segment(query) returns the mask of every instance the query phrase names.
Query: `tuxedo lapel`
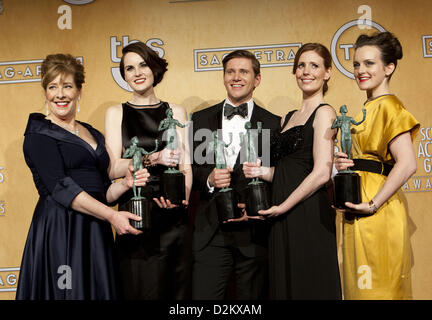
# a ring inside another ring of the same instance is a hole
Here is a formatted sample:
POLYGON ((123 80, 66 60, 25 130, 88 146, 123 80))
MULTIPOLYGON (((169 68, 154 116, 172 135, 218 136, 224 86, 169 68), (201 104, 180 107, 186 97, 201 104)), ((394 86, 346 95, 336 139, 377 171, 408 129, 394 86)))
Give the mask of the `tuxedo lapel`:
POLYGON ((217 124, 217 128, 216 126, 215 130, 218 129, 222 129, 223 109, 223 101, 218 108, 217 114, 216 117, 217 117, 217 121, 214 123, 217 124))
POLYGON ((218 129, 222 129, 222 118, 223 104, 224 102, 219 103, 221 104, 216 105, 216 106, 213 111, 214 113, 208 116, 208 128, 212 131, 214 131, 218 129))
POLYGON ((250 120, 253 129, 257 128, 257 123, 260 119, 260 107, 254 103, 254 108, 253 106, 252 114, 250 120))

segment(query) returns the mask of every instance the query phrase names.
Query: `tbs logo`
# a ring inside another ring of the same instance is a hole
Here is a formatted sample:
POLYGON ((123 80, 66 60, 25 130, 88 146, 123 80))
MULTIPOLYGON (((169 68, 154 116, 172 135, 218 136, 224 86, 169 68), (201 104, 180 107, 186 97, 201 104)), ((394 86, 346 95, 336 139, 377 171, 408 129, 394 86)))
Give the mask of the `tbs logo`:
MULTIPOLYGON (((111 68, 111 73, 114 80, 122 89, 132 92, 132 90, 127 83, 122 77, 120 73, 120 70, 118 66, 121 60, 121 49, 131 43, 137 42, 137 40, 133 40, 129 41, 129 36, 122 36, 121 40, 118 40, 116 36, 110 36, 110 49, 111 61, 117 64, 117 66, 111 68)), ((164 49, 159 47, 165 43, 161 39, 153 38, 146 41, 145 44, 159 55, 159 57, 163 58, 165 53, 164 49)))
POLYGON ((372 20, 362 19, 357 19, 346 23, 337 30, 332 39, 331 46, 331 53, 333 61, 337 69, 343 74, 349 78, 354 79, 354 74, 348 70, 353 70, 353 64, 352 62, 354 50, 354 45, 355 41, 360 34, 364 32, 364 27, 372 28, 382 32, 387 31, 382 26, 372 20))

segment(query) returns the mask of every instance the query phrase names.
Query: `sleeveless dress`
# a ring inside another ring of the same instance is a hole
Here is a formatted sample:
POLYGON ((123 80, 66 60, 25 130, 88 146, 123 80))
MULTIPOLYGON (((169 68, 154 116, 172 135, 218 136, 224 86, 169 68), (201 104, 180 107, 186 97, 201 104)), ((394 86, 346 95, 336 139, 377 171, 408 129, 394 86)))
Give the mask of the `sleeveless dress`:
MULTIPOLYGON (((270 299, 341 299, 340 277, 337 256, 335 217, 335 211, 331 208, 329 196, 326 187, 323 186, 308 198, 298 204, 283 215, 276 217, 272 225, 269 240, 269 255, 270 299)), ((313 155, 313 139, 314 131, 313 126, 316 110, 324 104, 320 104, 314 111, 304 125, 296 126, 276 135, 272 140, 272 160, 275 167, 272 190, 272 201, 274 205, 279 205, 291 194, 313 169, 314 162, 313 155)), ((285 122, 281 127, 284 128, 295 111, 291 111, 286 117, 285 122)))
MULTIPOLYGON (((344 295, 345 299, 411 299, 411 252, 407 213, 401 197, 401 192, 397 190, 379 209, 374 215, 349 219, 344 218, 343 227, 343 253, 344 295)), ((393 165, 395 162, 389 150, 388 146, 392 139, 404 132, 410 132, 412 141, 419 129, 420 124, 404 107, 401 101, 393 95, 384 95, 365 103, 366 117, 364 122, 352 128, 353 146, 352 150, 353 158, 366 159, 378 161, 393 165)), ((362 202, 369 202, 382 187, 386 180, 386 176, 372 172, 356 171, 361 176, 361 186, 362 202)), ((363 115, 359 114, 355 117, 355 121, 361 120, 363 115)))
MULTIPOLYGON (((142 188, 141 194, 151 201, 151 228, 144 230, 143 234, 137 235, 116 235, 116 250, 119 263, 122 290, 124 299, 140 299, 144 300, 169 299, 190 299, 191 266, 192 254, 187 212, 184 208, 169 209, 160 209, 154 201, 152 197, 160 197, 160 179, 163 172, 167 167, 160 165, 147 168, 151 176, 146 186, 142 188)), ((158 107, 136 108, 125 102, 122 106, 123 110, 122 127, 122 141, 124 150, 131 145, 130 141, 132 137, 137 136, 139 140, 139 146, 149 152, 154 150, 156 138, 158 142, 158 151, 162 150, 167 144, 162 140, 163 131, 158 131, 160 121, 166 118, 166 111, 169 106, 167 102, 162 102, 158 107)), ((130 190, 119 198, 119 210, 127 210, 126 204, 133 196, 134 191, 130 190)))
POLYGON ((32 113, 28 120, 23 147, 25 160, 32 173, 34 182, 40 196, 35 208, 22 259, 16 296, 17 300, 48 300, 117 299, 116 273, 111 225, 107 222, 74 210, 70 206, 74 198, 83 190, 101 202, 106 203, 106 191, 111 183, 107 173, 109 157, 105 148, 105 140, 101 133, 86 123, 80 122, 92 135, 98 144, 96 150, 79 137, 46 119, 44 114, 32 113))

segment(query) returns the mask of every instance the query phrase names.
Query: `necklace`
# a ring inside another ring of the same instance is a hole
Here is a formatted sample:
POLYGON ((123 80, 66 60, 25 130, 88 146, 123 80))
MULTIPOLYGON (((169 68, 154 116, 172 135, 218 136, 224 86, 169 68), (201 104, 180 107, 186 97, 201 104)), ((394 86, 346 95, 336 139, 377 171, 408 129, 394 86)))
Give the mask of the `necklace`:
POLYGON ((74 122, 75 128, 72 130, 67 127, 66 126, 59 123, 55 121, 54 121, 48 117, 45 118, 50 121, 50 122, 55 124, 67 131, 79 137, 79 129, 77 121, 74 120, 74 122))
POLYGON ((75 124, 75 128, 74 130, 70 130, 70 129, 64 126, 61 125, 59 126, 66 130, 75 135, 79 137, 79 129, 77 125, 78 124, 75 124))
POLYGON ((69 131, 79 137, 79 129, 77 125, 75 127, 75 131, 69 131))
POLYGON ((128 101, 127 104, 128 104, 135 107, 150 107, 155 106, 161 104, 161 101, 158 102, 154 104, 141 104, 137 105, 139 104, 134 104, 128 101))
POLYGON ((73 130, 70 129, 65 126, 58 123, 55 123, 54 121, 54 123, 62 128, 67 131, 79 137, 79 129, 77 123, 75 123, 75 129, 73 130))

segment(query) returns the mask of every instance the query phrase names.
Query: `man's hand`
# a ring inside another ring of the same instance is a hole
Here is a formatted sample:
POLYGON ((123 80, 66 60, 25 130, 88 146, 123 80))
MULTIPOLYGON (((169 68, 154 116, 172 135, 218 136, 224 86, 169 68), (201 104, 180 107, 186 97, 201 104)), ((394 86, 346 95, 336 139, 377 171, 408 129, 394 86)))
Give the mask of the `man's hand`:
POLYGON ((210 186, 218 188, 222 188, 229 187, 230 185, 230 173, 234 170, 228 167, 224 169, 220 169, 214 168, 213 170, 210 174, 208 178, 208 179, 210 186))

